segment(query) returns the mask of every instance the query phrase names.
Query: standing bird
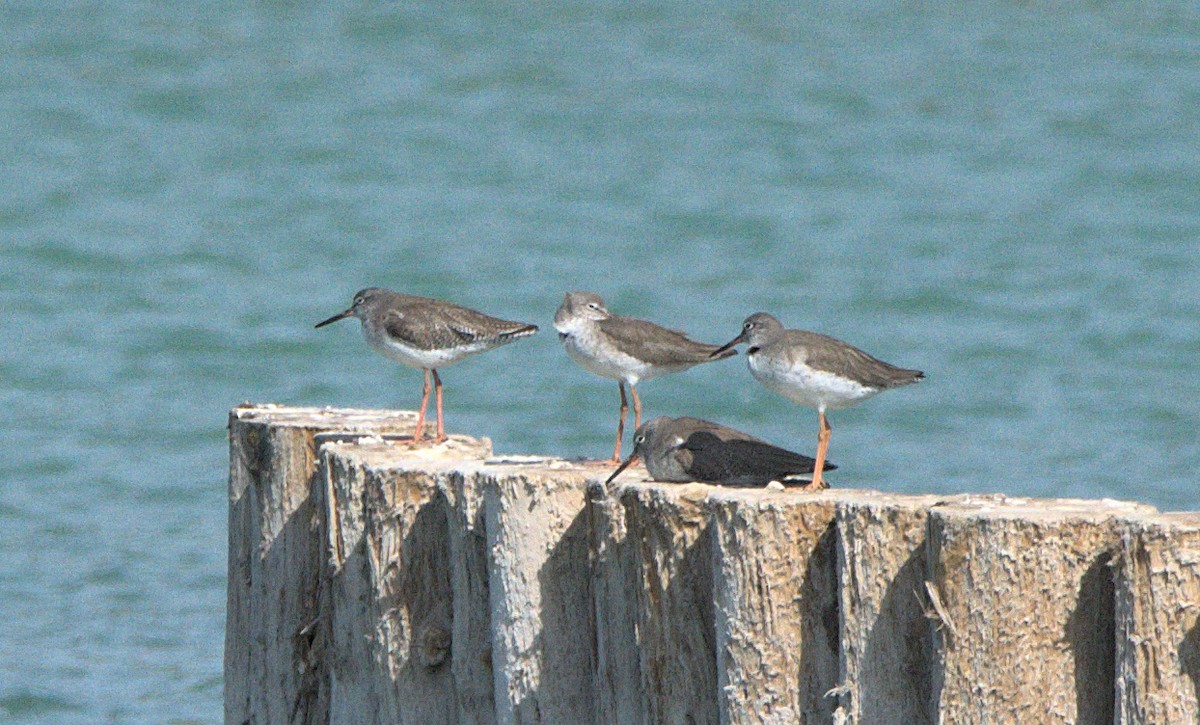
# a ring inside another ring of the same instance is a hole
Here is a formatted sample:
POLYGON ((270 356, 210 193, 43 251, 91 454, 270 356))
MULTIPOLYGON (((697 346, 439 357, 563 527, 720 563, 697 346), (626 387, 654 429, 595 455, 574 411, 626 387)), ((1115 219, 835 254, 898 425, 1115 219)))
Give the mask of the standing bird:
POLYGON ((634 401, 635 429, 641 425, 641 402, 635 387, 640 381, 684 370, 702 363, 736 354, 734 350, 719 350, 717 346, 694 341, 682 333, 640 319, 611 314, 600 297, 589 292, 568 292, 555 315, 554 325, 569 356, 587 370, 602 377, 618 381, 620 396, 620 413, 612 462, 619 463, 624 424, 628 409, 624 385, 629 384, 634 401))
POLYGON ((350 316, 360 319, 364 337, 373 349, 385 356, 406 366, 424 370, 423 395, 413 440, 421 441, 430 391, 430 372, 436 388, 437 433, 434 442, 444 441, 447 437, 444 429, 442 403, 442 384, 436 369, 454 364, 470 356, 536 333, 538 329, 535 325, 498 319, 477 311, 440 300, 407 295, 380 288, 367 288, 356 293, 350 308, 315 325, 319 328, 350 316))
POLYGON ((900 368, 877 359, 865 352, 835 338, 807 331, 787 329, 772 315, 760 312, 748 317, 743 324, 741 334, 719 349, 714 356, 744 342, 748 344, 747 363, 754 378, 771 390, 795 402, 817 408, 819 415, 818 444, 813 485, 819 488, 822 484, 822 471, 831 432, 825 410, 848 407, 888 389, 914 383, 926 377, 922 371, 900 368))
MULTIPOLYGON (((688 417, 675 418, 657 417, 638 428, 635 433, 633 454, 605 481, 609 484, 640 455, 654 481, 675 482, 696 481, 736 486, 761 486, 773 481, 811 481, 815 463, 813 458, 777 447, 748 434, 710 421, 688 417)), ((836 469, 835 465, 827 464, 828 471, 836 469)))

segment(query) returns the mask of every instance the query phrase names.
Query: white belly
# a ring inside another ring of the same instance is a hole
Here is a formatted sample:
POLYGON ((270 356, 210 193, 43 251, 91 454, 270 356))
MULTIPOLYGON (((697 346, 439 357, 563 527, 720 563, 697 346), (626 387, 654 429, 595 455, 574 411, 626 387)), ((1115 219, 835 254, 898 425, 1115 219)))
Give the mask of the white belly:
POLYGON ((760 354, 747 355, 748 366, 754 378, 771 390, 795 402, 822 410, 849 407, 880 392, 878 388, 869 387, 824 371, 816 370, 802 363, 784 364, 772 364, 760 354))
POLYGON ((489 347, 485 342, 479 342, 448 349, 424 350, 408 345, 395 339, 372 334, 370 326, 362 325, 364 337, 373 349, 386 357, 409 367, 427 369, 440 369, 456 363, 474 354, 485 351, 489 347))

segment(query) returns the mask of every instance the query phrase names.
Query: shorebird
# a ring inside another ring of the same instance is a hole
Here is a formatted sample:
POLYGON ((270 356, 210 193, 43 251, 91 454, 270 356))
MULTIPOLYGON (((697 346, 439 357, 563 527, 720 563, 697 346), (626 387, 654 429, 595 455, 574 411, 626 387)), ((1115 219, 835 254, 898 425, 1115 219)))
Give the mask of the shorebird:
MULTIPOLYGON (((656 417, 635 430, 634 451, 608 479, 609 483, 639 457, 643 459, 651 476, 655 481, 674 482, 696 481, 737 486, 761 486, 774 481, 812 481, 815 459, 770 444, 746 433, 706 420, 689 417, 656 417)), ((826 470, 836 470, 836 465, 828 464, 826 470)))
POLYGON ((442 384, 437 370, 456 363, 470 356, 533 334, 538 330, 536 325, 499 319, 475 310, 439 300, 403 294, 380 288, 366 288, 355 294, 351 307, 315 325, 319 328, 350 316, 360 319, 364 337, 375 351, 401 364, 424 371, 423 393, 413 440, 420 441, 423 437, 425 416, 429 400, 431 372, 436 392, 437 433, 434 442, 445 441, 442 404, 442 384))
POLYGON ((714 352, 715 356, 743 342, 748 344, 747 363, 754 378, 771 390, 795 402, 816 408, 819 415, 819 432, 813 486, 819 489, 831 430, 825 410, 849 407, 888 389, 914 383, 926 377, 922 371, 896 367, 838 339, 809 331, 787 329, 772 315, 759 311, 746 319, 738 336, 714 352))
POLYGON ((669 329, 644 320, 610 313, 599 296, 588 292, 568 292, 555 315, 554 325, 569 356, 587 370, 602 377, 618 381, 620 397, 620 413, 612 461, 619 464, 624 425, 628 409, 624 385, 629 384, 634 403, 635 429, 641 425, 641 403, 635 386, 641 381, 684 370, 702 363, 736 354, 733 350, 718 351, 718 346, 694 341, 681 332, 669 329))

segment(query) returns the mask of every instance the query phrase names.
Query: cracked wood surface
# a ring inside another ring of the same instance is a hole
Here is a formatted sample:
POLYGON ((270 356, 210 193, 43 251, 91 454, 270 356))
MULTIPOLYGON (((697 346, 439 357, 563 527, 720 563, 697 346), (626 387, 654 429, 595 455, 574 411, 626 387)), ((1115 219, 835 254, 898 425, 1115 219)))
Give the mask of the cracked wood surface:
POLYGON ((915 496, 837 489, 815 493, 649 482, 636 466, 615 487, 602 484, 612 467, 531 456, 494 457, 488 441, 456 436, 443 445, 414 447, 405 442, 416 416, 407 412, 242 406, 231 413, 229 584, 226 642, 226 722, 272 723, 668 724, 693 723, 1195 722, 1200 594, 1200 522, 1195 514, 1159 515, 1149 507, 1121 502, 1011 499, 1000 496, 915 496))

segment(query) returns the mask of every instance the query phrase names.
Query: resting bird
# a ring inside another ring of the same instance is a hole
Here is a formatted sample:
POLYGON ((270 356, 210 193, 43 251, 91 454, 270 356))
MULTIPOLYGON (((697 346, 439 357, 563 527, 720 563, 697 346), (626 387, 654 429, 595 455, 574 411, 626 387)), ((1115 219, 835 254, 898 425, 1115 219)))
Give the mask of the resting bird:
MULTIPOLYGON (((695 481, 736 486, 761 486, 773 481, 811 481, 815 462, 813 458, 777 447, 746 433, 706 420, 689 417, 656 417, 638 428, 634 438, 635 450, 608 479, 608 484, 640 456, 654 481, 683 482, 695 481)), ((833 471, 837 467, 830 463, 826 468, 833 471)))

